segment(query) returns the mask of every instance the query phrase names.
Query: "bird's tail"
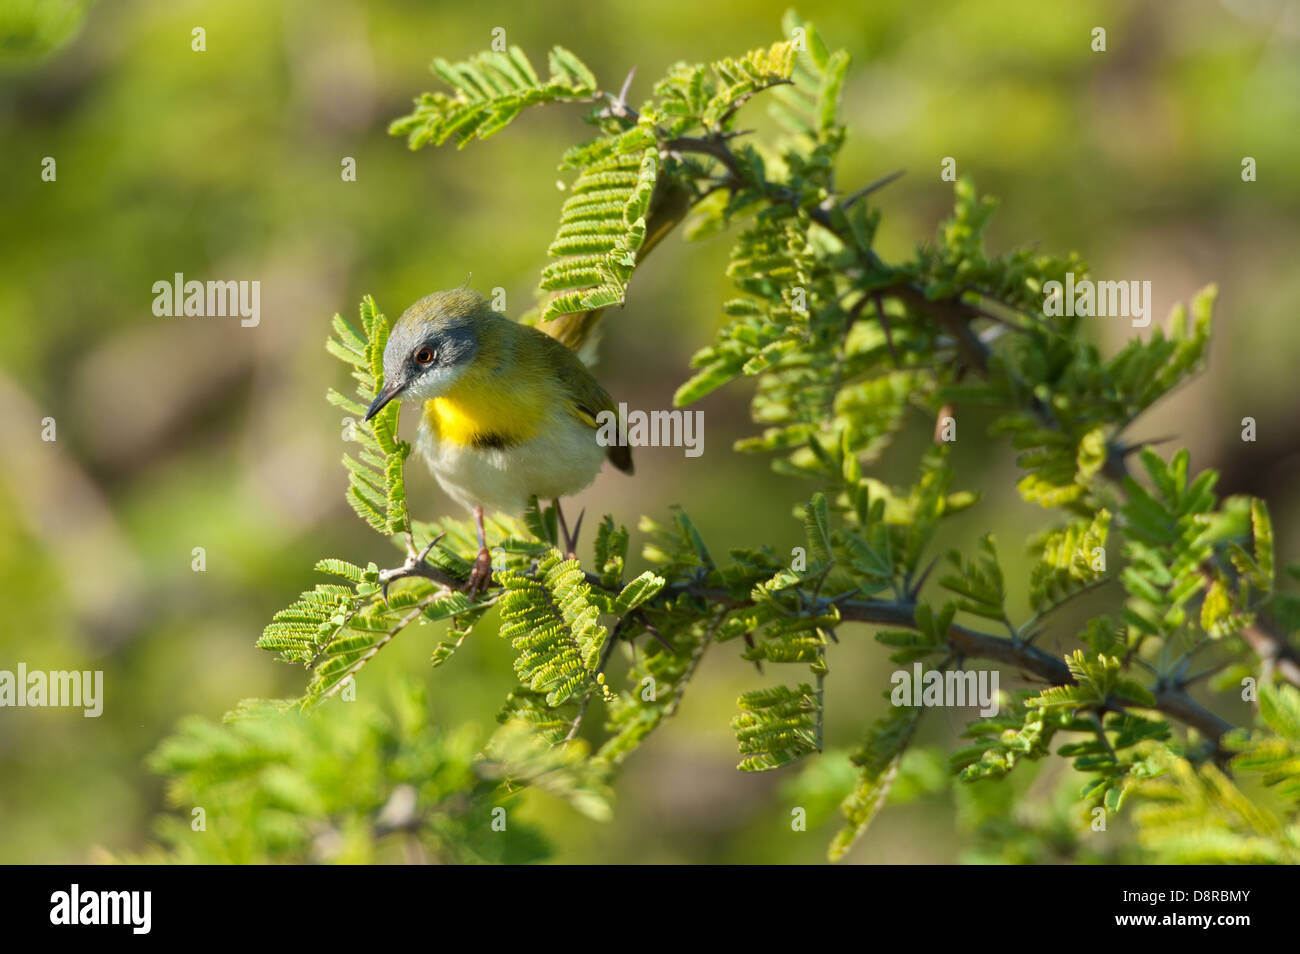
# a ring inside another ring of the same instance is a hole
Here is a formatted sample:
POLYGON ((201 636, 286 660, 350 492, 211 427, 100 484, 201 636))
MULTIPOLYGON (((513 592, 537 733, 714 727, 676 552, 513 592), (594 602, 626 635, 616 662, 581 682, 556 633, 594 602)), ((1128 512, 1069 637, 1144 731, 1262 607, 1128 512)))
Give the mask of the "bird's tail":
MULTIPOLYGON (((637 254, 637 265, 686 217, 695 197, 691 190, 674 179, 661 180, 652 197, 646 220, 646 236, 637 254)), ((536 327, 563 343, 577 354, 585 365, 595 364, 600 322, 607 308, 601 308, 561 315, 548 321, 537 323, 536 327)), ((539 311, 544 312, 548 299, 540 302, 539 311)))

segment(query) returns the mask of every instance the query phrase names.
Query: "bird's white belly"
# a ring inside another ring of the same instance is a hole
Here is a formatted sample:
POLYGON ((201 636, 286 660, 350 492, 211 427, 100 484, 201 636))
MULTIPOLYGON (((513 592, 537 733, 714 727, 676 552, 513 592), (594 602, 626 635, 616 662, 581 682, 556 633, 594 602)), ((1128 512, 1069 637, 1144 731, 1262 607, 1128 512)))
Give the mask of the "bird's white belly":
POLYGON ((552 421, 533 437, 512 447, 479 449, 439 439, 422 420, 416 447, 425 458, 440 486, 456 501, 467 507, 482 506, 486 509, 518 515, 524 511, 530 496, 535 495, 542 501, 571 495, 584 489, 594 480, 605 456, 605 449, 596 442, 596 432, 575 420, 552 421))

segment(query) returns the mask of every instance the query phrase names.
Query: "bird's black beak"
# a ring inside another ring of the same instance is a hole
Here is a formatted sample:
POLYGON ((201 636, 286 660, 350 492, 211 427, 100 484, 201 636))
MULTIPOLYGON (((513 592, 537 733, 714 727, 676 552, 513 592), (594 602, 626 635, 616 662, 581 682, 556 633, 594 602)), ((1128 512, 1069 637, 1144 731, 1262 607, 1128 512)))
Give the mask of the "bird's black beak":
POLYGON ((377 414, 392 400, 404 390, 406 384, 394 382, 385 384, 367 410, 364 421, 368 422, 377 414))

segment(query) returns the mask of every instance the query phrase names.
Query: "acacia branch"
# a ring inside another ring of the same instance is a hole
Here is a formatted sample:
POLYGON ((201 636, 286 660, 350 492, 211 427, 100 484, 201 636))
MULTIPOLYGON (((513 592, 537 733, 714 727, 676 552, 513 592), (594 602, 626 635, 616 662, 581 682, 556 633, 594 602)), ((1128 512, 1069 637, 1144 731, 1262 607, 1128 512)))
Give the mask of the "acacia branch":
MULTIPOLYGON (((947 632, 948 645, 962 657, 1000 662, 1037 676, 1054 685, 1071 685, 1077 682, 1063 661, 1024 640, 992 635, 953 622, 947 632)), ((1226 758, 1220 739, 1233 725, 1199 704, 1180 687, 1157 685, 1151 690, 1156 700, 1156 709, 1197 731, 1213 743, 1216 759, 1226 758)), ((843 620, 916 629, 916 601, 832 601, 814 599, 810 602, 817 611, 836 606, 843 620)), ((737 596, 733 590, 723 587, 703 587, 694 582, 668 584, 637 612, 652 611, 656 605, 671 601, 684 594, 706 601, 709 605, 735 609, 752 605, 752 600, 737 596)), ((390 581, 405 577, 424 578, 444 587, 461 589, 468 581, 426 563, 388 571, 390 581)), ((591 586, 613 594, 619 590, 604 585, 597 575, 587 572, 584 579, 591 586)), ((500 588, 494 581, 487 590, 500 588)), ((413 621, 413 615, 400 625, 413 621)))
MULTIPOLYGON (((775 183, 748 181, 742 163, 728 145, 729 135, 715 131, 702 136, 660 137, 664 149, 671 154, 699 154, 716 160, 727 172, 721 184, 734 191, 745 186, 756 188, 772 202, 784 203, 807 213, 811 220, 855 247, 836 222, 837 215, 859 198, 897 177, 887 177, 839 203, 833 198, 809 208, 797 192, 775 183)), ((871 295, 883 317, 882 298, 892 298, 929 317, 953 337, 963 364, 986 379, 991 375, 991 351, 973 327, 976 319, 990 317, 984 310, 963 300, 960 295, 934 299, 909 280, 901 280, 872 290, 871 295)), ((985 633, 954 623, 947 632, 948 644, 964 658, 992 660, 1022 669, 1055 685, 1071 685, 1077 681, 1062 660, 1021 639, 985 633)), ((1157 684, 1152 690, 1159 711, 1196 730, 1214 745, 1216 758, 1225 758, 1220 738, 1234 726, 1193 700, 1180 685, 1157 684)), ((835 604, 845 620, 916 629, 914 601, 850 601, 835 604)), ((1300 680, 1300 659, 1291 648, 1256 626, 1244 635, 1256 652, 1278 662, 1288 679, 1300 680)), ((686 592, 713 605, 735 608, 751 604, 726 588, 703 588, 694 582, 667 585, 643 610, 686 592)), ((408 560, 404 567, 383 573, 385 584, 406 577, 421 577, 445 588, 461 588, 466 582, 421 560, 408 560)), ((1126 450, 1112 439, 1103 473, 1118 485, 1127 477, 1126 450)), ((1028 408, 1046 427, 1061 427, 1050 407, 1035 395, 1028 394, 1028 408)), ((895 272, 868 249, 858 251, 864 267, 874 272, 895 272)), ((589 585, 608 590, 594 574, 585 574, 589 585)), ((670 230, 682 219, 681 209, 664 231, 670 230)))
MULTIPOLYGON (((965 657, 994 660, 1018 667, 1041 677, 1056 685, 1076 684, 1076 679, 1062 660, 1022 640, 988 634, 953 623, 949 628, 947 635, 949 645, 965 657)), ((1199 704, 1181 689, 1157 685, 1152 690, 1158 710, 1195 729, 1214 744, 1217 758, 1224 756, 1220 738, 1234 726, 1199 704)), ((842 618, 865 622, 880 623, 916 628, 914 619, 915 603, 839 603, 842 618)))
MULTIPOLYGON (((986 379, 990 377, 991 350, 972 327, 975 319, 995 317, 958 296, 930 299, 921 288, 908 281, 900 281, 871 291, 873 299, 892 298, 917 311, 927 315, 954 337, 964 364, 986 379)), ((741 165, 723 137, 715 136, 680 137, 668 141, 667 146, 674 151, 699 153, 715 159, 729 172, 728 185, 734 189, 747 184, 763 190, 773 200, 791 204, 796 210, 803 209, 812 220, 853 247, 852 243, 835 221, 835 200, 804 208, 799 195, 793 191, 764 182, 746 183, 741 165)), ((1284 638, 1263 625, 1255 624, 1243 630, 1242 637, 1261 660, 1275 666, 1281 677, 1300 687, 1300 652, 1284 638)), ((1122 446, 1116 434, 1108 441, 1106 459, 1101 473, 1121 488, 1129 473, 1126 456, 1138 448, 1122 446)), ((1031 392, 1027 399, 1028 409, 1047 427, 1059 431, 1060 425, 1048 405, 1031 392)), ((873 270, 892 271, 870 249, 858 251, 865 266, 873 270)), ((898 173, 867 186, 837 206, 839 210, 846 209, 863 194, 894 180, 898 173)), ((1195 714, 1174 697, 1169 702, 1184 714, 1195 714)), ((884 308, 877 307, 884 327, 884 308)))

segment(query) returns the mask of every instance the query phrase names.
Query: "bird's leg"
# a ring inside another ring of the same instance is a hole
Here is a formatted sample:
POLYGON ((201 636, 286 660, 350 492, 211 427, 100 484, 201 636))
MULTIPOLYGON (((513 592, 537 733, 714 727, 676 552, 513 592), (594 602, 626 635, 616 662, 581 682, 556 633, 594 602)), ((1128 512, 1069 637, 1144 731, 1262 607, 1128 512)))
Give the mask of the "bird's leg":
POLYGON ((483 507, 475 506, 473 510, 480 547, 464 591, 473 599, 486 590, 492 581, 491 558, 486 542, 483 507))
POLYGON ((572 535, 570 535, 558 498, 553 501, 559 525, 563 539, 563 545, 568 559, 578 560, 576 549, 585 510, 581 511, 572 535))
POLYGON ((568 528, 561 508, 559 498, 554 498, 553 503, 556 513, 562 539, 561 541, 562 545, 566 551, 571 554, 572 550, 568 528))

